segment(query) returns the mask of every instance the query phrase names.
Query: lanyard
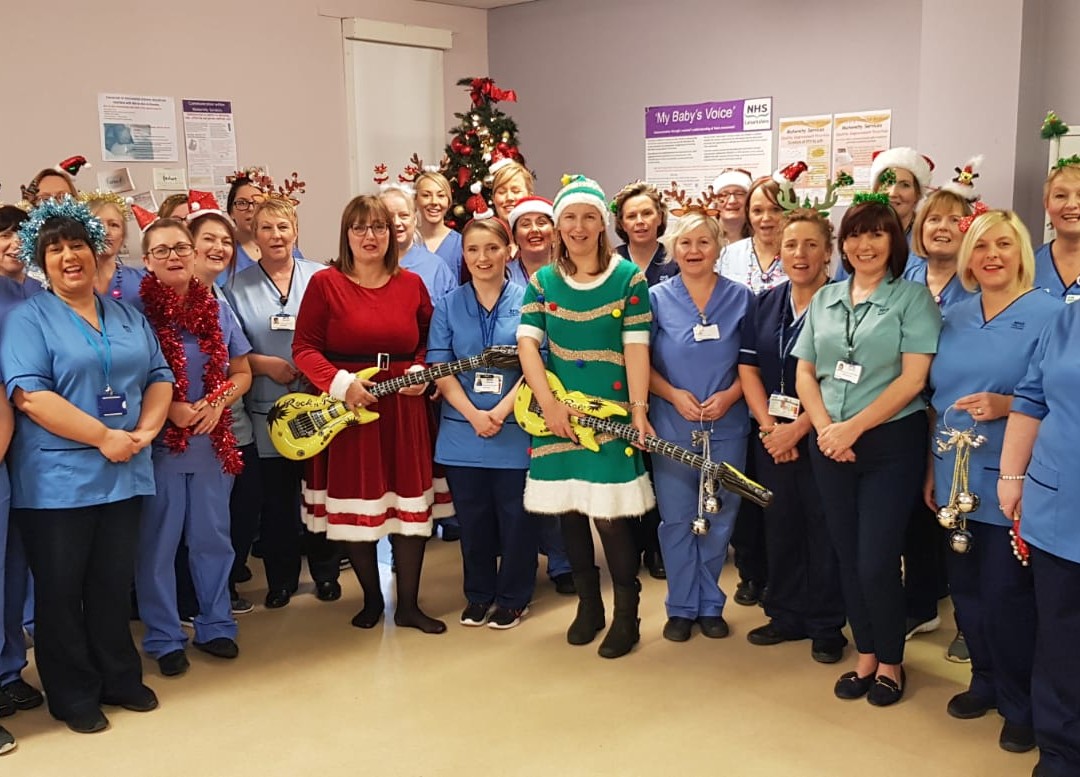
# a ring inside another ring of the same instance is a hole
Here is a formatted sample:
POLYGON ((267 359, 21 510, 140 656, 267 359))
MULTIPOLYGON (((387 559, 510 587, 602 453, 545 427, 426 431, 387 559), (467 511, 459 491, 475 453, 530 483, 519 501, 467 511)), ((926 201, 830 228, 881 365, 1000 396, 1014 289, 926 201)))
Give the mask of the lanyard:
POLYGON ((283 312, 291 294, 291 290, 295 274, 296 263, 294 259, 293 262, 288 286, 284 295, 282 295, 276 284, 262 265, 261 261, 257 263, 265 278, 277 297, 281 308, 283 312))
POLYGON ((497 299, 489 315, 480 303, 474 283, 470 282, 476 303, 479 323, 483 346, 485 349, 491 347, 494 343, 494 335, 498 317, 498 309, 503 295, 508 284, 508 281, 504 281, 497 299))
POLYGON ((95 309, 97 313, 100 327, 100 340, 94 337, 90 328, 81 316, 77 315, 69 306, 66 310, 79 329, 87 343, 94 349, 104 374, 106 393, 112 394, 110 378, 112 361, 111 345, 107 333, 105 322, 104 312, 100 302, 95 295, 95 309))
POLYGON ((780 394, 785 394, 785 384, 784 371, 786 361, 799 337, 808 309, 804 311, 802 315, 796 317, 791 297, 791 288, 789 284, 787 292, 787 301, 779 322, 778 331, 779 372, 780 378, 780 394), (791 327, 792 331, 790 340, 785 340, 787 310, 791 309, 792 315, 791 327))
POLYGON ((845 305, 845 329, 847 352, 847 358, 849 361, 853 358, 854 346, 854 337, 859 327, 868 314, 872 306, 866 301, 865 307, 861 315, 856 318, 854 329, 851 325, 851 312, 845 305))

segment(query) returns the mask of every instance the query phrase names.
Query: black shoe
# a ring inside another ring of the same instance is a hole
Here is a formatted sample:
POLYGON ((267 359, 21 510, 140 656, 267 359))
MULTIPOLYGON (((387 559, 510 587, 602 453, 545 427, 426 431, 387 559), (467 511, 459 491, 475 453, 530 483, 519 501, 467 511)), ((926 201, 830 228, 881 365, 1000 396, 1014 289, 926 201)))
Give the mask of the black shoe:
POLYGON ((727 638, 731 632, 728 625, 722 616, 699 616, 696 621, 704 637, 715 639, 727 638))
POLYGON ((18 746, 16 740, 12 734, 0 725, 0 755, 7 753, 15 749, 18 746))
POLYGON ((747 635, 747 641, 754 645, 761 646, 767 646, 779 644, 788 641, 799 641, 806 638, 805 634, 798 634, 787 632, 776 625, 775 622, 770 621, 769 623, 751 630, 747 635))
POLYGON ((598 650, 600 656, 606 658, 617 658, 628 654, 640 638, 640 621, 638 613, 641 586, 639 580, 634 579, 631 585, 613 584, 613 590, 615 603, 611 625, 598 650))
POLYGON ((606 624, 604 604, 601 597, 598 567, 578 573, 574 573, 573 578, 579 599, 575 617, 567 632, 567 642, 572 645, 583 645, 591 643, 606 624))
POLYGON ((130 711, 141 712, 149 712, 160 706, 154 690, 142 684, 136 693, 122 696, 114 696, 102 695, 101 704, 109 706, 119 706, 130 711))
POLYGON ((236 642, 232 639, 224 637, 218 637, 202 643, 198 642, 193 643, 196 648, 206 653, 219 658, 228 659, 234 659, 239 655, 239 650, 236 642))
POLYGON ((274 609, 281 608, 289 604, 291 597, 290 592, 284 589, 268 591, 264 604, 267 609, 274 609))
POLYGON ((69 729, 77 733, 87 734, 100 732, 106 729, 109 724, 108 720, 100 709, 95 708, 82 713, 75 714, 65 719, 65 722, 69 729))
POLYGON ((743 606, 753 606, 759 604, 762 599, 763 593, 763 586, 753 581, 740 581, 737 586, 735 594, 733 598, 736 603, 743 606))
POLYGON ((947 713, 951 716, 958 719, 973 719, 981 717, 996 707, 995 703, 984 698, 979 697, 969 690, 953 696, 947 704, 947 713))
POLYGON ((691 638, 694 620, 688 618, 676 616, 671 616, 665 623, 662 634, 665 639, 675 642, 685 642, 691 638))
POLYGON ((182 675, 191 667, 184 650, 180 649, 168 653, 161 656, 157 660, 161 674, 168 677, 182 675))
POLYGON ((486 625, 492 605, 491 603, 474 603, 470 602, 464 609, 459 619, 459 623, 465 626, 478 627, 486 625))
POLYGON ((0 692, 0 718, 10 716, 15 714, 17 710, 15 703, 8 697, 4 694, 0 692))
POLYGON ((340 583, 335 580, 316 582, 316 596, 319 601, 327 602, 336 601, 340 599, 342 595, 342 589, 340 583))
POLYGON ((901 667, 901 677, 899 685, 890 678, 883 675, 878 675, 875 680, 867 695, 867 701, 874 706, 883 707, 892 705, 900 701, 903 697, 906 684, 906 673, 901 667))
POLYGON ((40 690, 19 678, 0 687, 0 695, 6 696, 15 706, 19 710, 28 710, 40 706, 43 702, 43 696, 40 690))
POLYGON ((455 542, 460 540, 461 536, 461 532, 459 527, 443 522, 441 525, 441 537, 444 542, 455 542))
POLYGON ((841 635, 837 637, 817 638, 812 641, 811 652, 811 656, 814 661, 825 664, 833 664, 838 662, 842 659, 844 647, 848 644, 847 639, 841 635))
POLYGON ((861 678, 854 670, 841 675, 834 686, 834 694, 837 698, 847 700, 855 700, 867 695, 875 680, 873 673, 861 678))
POLYGON ((242 583, 250 581, 252 578, 252 573, 250 568, 245 563, 237 573, 233 583, 242 583))
POLYGON ((667 578, 666 569, 663 558, 660 552, 645 552, 645 565, 649 573, 652 578, 662 580, 667 578))
POLYGON ((552 582, 554 583, 556 592, 562 595, 573 595, 577 593, 577 590, 573 580, 573 575, 568 572, 553 577, 552 582))
POLYGON ((1004 750, 1015 753, 1025 753, 1035 748, 1036 744, 1034 730, 1031 726, 1010 723, 1007 719, 1003 725, 999 737, 999 745, 1004 750))

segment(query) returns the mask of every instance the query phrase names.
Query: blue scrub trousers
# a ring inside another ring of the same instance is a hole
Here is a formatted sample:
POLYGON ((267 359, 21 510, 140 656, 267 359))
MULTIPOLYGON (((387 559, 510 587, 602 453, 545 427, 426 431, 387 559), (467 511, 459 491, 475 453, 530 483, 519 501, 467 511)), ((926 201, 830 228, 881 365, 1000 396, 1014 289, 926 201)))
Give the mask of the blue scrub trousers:
POLYGON ((461 546, 464 574, 464 592, 469 604, 493 604, 513 610, 523 610, 531 599, 534 591, 537 568, 538 524, 523 508, 523 495, 527 470, 447 466, 446 471, 461 529, 461 546))
POLYGON ((539 552, 547 558, 547 576, 553 580, 558 576, 572 572, 571 566, 567 553, 560 523, 561 519, 559 515, 533 515, 533 519, 537 521, 539 532, 539 552))
POLYGON ((20 679, 22 670, 27 666, 27 652, 23 631, 26 619, 26 605, 33 602, 30 586, 31 579, 19 527, 8 519, 9 498, 5 498, 0 508, 3 523, 6 528, 6 545, 0 539, 0 545, 5 551, 0 561, 0 585, 2 589, 0 604, 3 608, 3 636, 0 642, 0 687, 20 679))
POLYGON ((156 495, 144 498, 140 529, 139 550, 136 566, 136 587, 141 618, 146 628, 143 643, 144 650, 155 659, 185 647, 187 638, 181 627, 177 609, 174 559, 182 536, 187 544, 189 564, 200 612, 194 619, 195 642, 204 643, 220 637, 235 639, 238 627, 232 616, 228 584, 233 561, 228 504, 233 478, 215 466, 196 473, 166 472, 163 467, 155 466, 156 495))
MULTIPOLYGON (((654 485, 661 518, 659 540, 667 574, 668 593, 665 606, 668 616, 695 619, 702 616, 722 616, 726 596, 719 586, 719 580, 741 500, 738 496, 722 490, 716 495, 722 502, 719 513, 705 515, 712 522, 709 532, 702 536, 692 534, 691 525, 698 514, 699 472, 679 462, 658 455, 653 457, 654 485)), ((747 445, 746 438, 740 437, 735 439, 710 442, 712 461, 726 461, 740 470, 744 468, 747 445)))

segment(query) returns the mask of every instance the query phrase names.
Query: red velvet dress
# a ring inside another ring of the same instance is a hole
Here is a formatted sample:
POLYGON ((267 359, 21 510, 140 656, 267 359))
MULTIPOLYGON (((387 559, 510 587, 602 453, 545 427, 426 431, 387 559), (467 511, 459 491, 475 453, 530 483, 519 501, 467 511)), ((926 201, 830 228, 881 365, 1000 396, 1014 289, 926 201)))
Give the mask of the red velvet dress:
MULTIPOLYGON (((369 408, 381 414, 375 422, 342 430, 324 452, 306 463, 302 494, 304 520, 311 531, 325 532, 330 540, 373 541, 389 534, 429 536, 432 528, 431 509, 434 499, 427 399, 394 393, 383 397, 369 408)), ((342 271, 332 268, 312 276, 299 310, 293 345, 294 362, 318 390, 327 392, 339 368, 355 372, 375 365, 378 353, 390 354, 390 368, 374 375, 377 382, 400 376, 413 365, 424 365, 428 330, 433 308, 420 276, 402 270, 379 289, 356 286, 342 271)))

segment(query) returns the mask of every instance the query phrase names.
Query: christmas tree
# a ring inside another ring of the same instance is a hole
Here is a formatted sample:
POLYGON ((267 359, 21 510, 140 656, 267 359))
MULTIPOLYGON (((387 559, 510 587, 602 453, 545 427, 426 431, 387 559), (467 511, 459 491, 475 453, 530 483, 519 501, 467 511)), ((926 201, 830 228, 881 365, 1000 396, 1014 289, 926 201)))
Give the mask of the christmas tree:
POLYGON ((454 113, 460 123, 450 130, 451 140, 446 147, 446 160, 443 172, 450 182, 453 198, 447 225, 460 230, 474 213, 485 209, 490 199, 491 167, 503 160, 510 160, 525 164, 518 147, 517 126, 513 120, 495 106, 501 101, 516 102, 515 91, 499 89, 491 78, 464 78, 456 82, 470 91, 471 107, 467 113, 454 113))

